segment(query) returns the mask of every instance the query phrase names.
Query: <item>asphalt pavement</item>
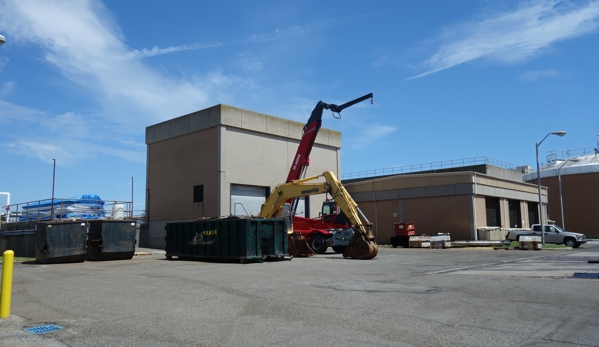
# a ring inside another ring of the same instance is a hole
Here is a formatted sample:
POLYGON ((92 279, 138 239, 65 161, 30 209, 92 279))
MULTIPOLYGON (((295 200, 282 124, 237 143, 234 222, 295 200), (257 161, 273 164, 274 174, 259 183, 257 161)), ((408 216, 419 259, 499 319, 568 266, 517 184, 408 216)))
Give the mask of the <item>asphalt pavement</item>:
POLYGON ((599 242, 592 241, 576 249, 554 250, 428 249, 380 248, 378 256, 371 260, 350 260, 333 253, 284 261, 249 264, 166 260, 163 251, 141 248, 132 260, 108 261, 45 265, 30 263, 15 264, 11 316, 0 320, 0 346, 412 346, 599 346, 599 263, 599 242), (34 335, 23 329, 53 324, 63 329, 34 335))

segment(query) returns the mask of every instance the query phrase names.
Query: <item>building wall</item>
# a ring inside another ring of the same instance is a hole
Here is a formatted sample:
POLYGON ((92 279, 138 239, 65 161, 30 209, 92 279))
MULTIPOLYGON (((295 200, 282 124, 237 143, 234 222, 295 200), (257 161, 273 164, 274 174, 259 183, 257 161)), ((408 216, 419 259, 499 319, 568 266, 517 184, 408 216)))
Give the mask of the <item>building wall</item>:
POLYGON ((455 196, 429 197, 412 199, 365 201, 359 202, 359 207, 370 222, 374 224, 374 231, 378 243, 388 244, 394 233, 394 224, 398 222, 415 223, 416 234, 425 234, 450 233, 453 240, 470 240, 470 229, 469 196, 465 195, 455 196))
POLYGON ((440 233, 450 233, 452 240, 466 240, 470 239, 470 222, 469 199, 469 195, 458 195, 454 196, 430 197, 404 200, 403 206, 406 222, 414 221, 417 233, 427 234, 430 235, 440 233))
POLYGON ((475 240, 477 236, 477 228, 487 226, 486 197, 497 198, 499 203, 499 226, 509 225, 509 200, 514 201, 520 209, 520 214, 523 218, 526 212, 522 210, 527 201, 535 201, 537 189, 534 185, 493 176, 471 172, 450 172, 444 173, 401 175, 352 182, 344 185, 370 221, 374 223, 379 242, 387 244, 394 231, 393 226, 395 222, 414 222, 417 234, 450 233, 452 240, 475 240))
MULTIPOLYGON (((265 134, 256 137, 256 133, 248 130, 230 127, 222 127, 225 129, 221 133, 221 166, 220 175, 221 179, 220 186, 221 191, 220 206, 221 215, 230 214, 230 190, 231 184, 240 184, 265 187, 272 189, 279 183, 283 183, 287 177, 292 162, 295 156, 299 142, 298 140, 265 134)), ((331 171, 338 175, 339 161, 339 149, 333 149, 321 145, 315 144, 311 153, 311 163, 307 170, 306 176, 318 175, 325 171, 331 171)), ((317 195, 310 198, 310 216, 317 216, 326 195, 317 195)))
POLYGON ((520 202, 520 206, 522 221, 522 228, 530 228, 530 226, 528 222, 529 218, 528 217, 528 209, 527 202, 523 201, 520 202))
POLYGON ((217 154, 214 149, 217 142, 217 128, 213 127, 196 132, 173 138, 167 141, 156 142, 148 145, 148 208, 150 220, 175 220, 213 216, 217 215, 217 188, 216 184, 217 174, 217 154), (204 184, 204 203, 193 203, 193 186, 204 184))
MULTIPOLYGON (((585 173, 587 174, 561 175, 562 185, 562 195, 564 211, 565 229, 569 231, 583 233, 589 236, 599 236, 599 198, 599 173, 585 173)), ((549 213, 549 219, 555 221, 558 225, 563 226, 564 222, 561 217, 561 208, 559 190, 559 178, 556 176, 552 177, 546 177, 541 179, 541 184, 548 187, 549 195, 549 201, 548 205, 549 213)), ((536 180, 530 182, 536 184, 536 180)))
MULTIPOLYGON (((209 108, 151 126, 146 128, 147 160, 147 193, 148 229, 143 237, 149 241, 146 246, 160 248, 164 246, 164 227, 167 222, 189 221, 201 217, 217 217, 231 214, 230 189, 232 184, 266 187, 270 189, 285 181, 302 135, 304 124, 226 105, 217 105, 209 108), (204 203, 193 203, 193 186, 204 184, 204 203)), ((330 171, 339 174, 341 137, 339 132, 321 128, 310 156, 311 163, 307 171, 308 176, 330 171)), ((310 198, 310 212, 312 216, 318 215, 325 195, 310 198)))
POLYGON ((403 212, 398 200, 381 200, 376 202, 375 206, 377 214, 370 218, 367 216, 370 222, 375 223, 374 229, 378 242, 383 243, 389 243, 390 237, 394 235, 394 224, 401 221, 400 216, 403 212))
POLYGON ((502 198, 499 198, 500 221, 498 226, 502 228, 507 228, 509 225, 507 218, 507 208, 506 204, 507 200, 502 198))
POLYGON ((483 227, 488 225, 487 224, 486 207, 485 196, 477 195, 478 196, 474 196, 475 206, 475 210, 472 212, 475 212, 475 228, 483 227))

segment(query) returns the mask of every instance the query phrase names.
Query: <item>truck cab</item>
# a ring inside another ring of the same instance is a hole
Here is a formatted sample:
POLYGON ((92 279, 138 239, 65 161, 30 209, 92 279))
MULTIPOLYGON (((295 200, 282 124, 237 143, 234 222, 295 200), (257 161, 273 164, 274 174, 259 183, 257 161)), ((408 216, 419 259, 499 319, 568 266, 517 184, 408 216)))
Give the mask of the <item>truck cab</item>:
MULTIPOLYGON (((558 226, 549 224, 550 225, 544 225, 544 237, 546 243, 555 244, 563 244, 570 247, 577 248, 582 244, 586 243, 586 237, 584 234, 569 232, 562 229, 558 226)), ((536 224, 532 226, 532 232, 536 235, 540 235, 541 225, 536 224)))

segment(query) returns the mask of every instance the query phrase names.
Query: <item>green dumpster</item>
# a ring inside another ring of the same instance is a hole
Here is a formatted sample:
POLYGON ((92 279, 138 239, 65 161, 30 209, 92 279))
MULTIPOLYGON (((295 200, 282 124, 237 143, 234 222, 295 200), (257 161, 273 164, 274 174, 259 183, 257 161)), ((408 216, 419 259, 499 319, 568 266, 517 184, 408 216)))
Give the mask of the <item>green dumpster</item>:
POLYGON ((166 257, 171 260, 174 255, 181 259, 197 259, 219 261, 260 262, 267 260, 282 260, 291 259, 288 252, 286 220, 279 218, 226 218, 224 219, 214 219, 191 222, 167 223, 165 228, 166 232, 166 257))

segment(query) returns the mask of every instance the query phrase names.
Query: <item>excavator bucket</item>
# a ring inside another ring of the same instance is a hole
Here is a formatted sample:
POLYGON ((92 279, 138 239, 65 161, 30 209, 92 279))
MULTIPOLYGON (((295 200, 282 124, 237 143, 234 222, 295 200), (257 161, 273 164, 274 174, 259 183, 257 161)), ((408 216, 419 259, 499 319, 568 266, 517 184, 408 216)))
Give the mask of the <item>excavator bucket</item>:
POLYGON ((355 232, 346 248, 343 254, 343 257, 357 259, 371 259, 375 257, 378 253, 378 246, 374 240, 369 238, 364 234, 359 232, 355 232))
POLYGON ((298 233, 289 233, 288 236, 288 251, 291 256, 298 257, 307 257, 312 256, 316 254, 309 246, 306 238, 302 236, 298 233))

